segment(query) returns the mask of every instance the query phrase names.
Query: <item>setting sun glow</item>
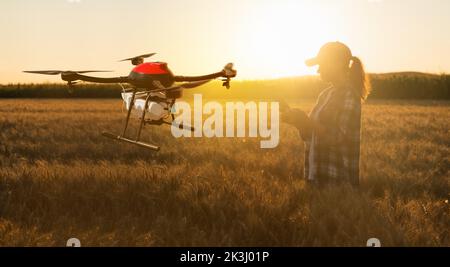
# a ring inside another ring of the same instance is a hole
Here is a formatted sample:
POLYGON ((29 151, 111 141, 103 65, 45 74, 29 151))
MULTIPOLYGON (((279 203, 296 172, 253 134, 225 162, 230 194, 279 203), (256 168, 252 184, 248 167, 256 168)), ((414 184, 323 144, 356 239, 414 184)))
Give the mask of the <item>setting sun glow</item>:
POLYGON ((273 1, 257 5, 252 9, 252 13, 247 16, 242 16, 240 24, 244 26, 238 30, 236 34, 236 56, 240 59, 239 63, 244 70, 248 68, 256 67, 256 69, 244 76, 253 77, 271 77, 294 76, 300 73, 307 73, 312 71, 306 68, 303 60, 316 54, 319 47, 330 38, 333 34, 327 31, 328 18, 324 18, 321 23, 317 23, 315 16, 321 6, 313 2, 303 2, 299 1, 283 2, 279 2, 273 1))
POLYGON ((364 62, 369 72, 417 71, 439 73, 450 72, 450 36, 442 31, 450 22, 447 12, 450 8, 450 1, 437 0, 427 1, 415 0, 407 1, 409 11, 405 12, 405 0, 248 0, 240 1, 196 0, 184 1, 178 0, 160 1, 135 0, 125 1, 91 0, 43 0, 37 1, 7 0, 0 3, 3 14, 0 18, 0 27, 2 59, 0 63, 0 83, 58 81, 52 77, 45 77, 22 74, 21 70, 34 69, 110 69, 121 75, 127 75, 130 69, 128 64, 116 62, 120 59, 151 52, 158 53, 151 60, 168 62, 173 72, 184 75, 201 74, 219 70, 226 62, 234 62, 238 72, 238 79, 258 79, 315 74, 316 69, 306 67, 303 61, 315 55, 322 44, 329 41, 340 41, 346 43, 364 62))

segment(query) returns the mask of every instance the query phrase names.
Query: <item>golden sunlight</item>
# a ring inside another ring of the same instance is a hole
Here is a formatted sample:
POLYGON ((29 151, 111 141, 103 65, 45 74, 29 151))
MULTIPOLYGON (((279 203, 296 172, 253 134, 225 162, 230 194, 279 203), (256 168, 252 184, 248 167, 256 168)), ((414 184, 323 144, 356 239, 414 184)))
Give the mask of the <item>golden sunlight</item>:
POLYGON ((304 64, 304 60, 315 55, 322 44, 330 40, 330 36, 336 36, 325 26, 329 25, 330 16, 324 16, 323 9, 319 17, 320 9, 319 4, 312 2, 282 2, 273 1, 273 2, 262 4, 254 7, 251 13, 241 19, 240 25, 243 25, 235 39, 237 47, 233 48, 236 53, 242 70, 252 69, 252 74, 243 73, 245 77, 259 77, 272 78, 305 74, 311 74, 316 73, 314 69, 307 68, 304 64), (260 66, 256 70, 254 66, 260 66))

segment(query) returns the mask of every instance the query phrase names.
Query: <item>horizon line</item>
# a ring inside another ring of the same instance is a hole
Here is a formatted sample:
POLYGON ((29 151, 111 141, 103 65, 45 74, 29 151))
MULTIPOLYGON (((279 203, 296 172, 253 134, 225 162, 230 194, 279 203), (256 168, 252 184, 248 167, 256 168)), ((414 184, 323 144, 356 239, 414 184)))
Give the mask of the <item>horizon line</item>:
MULTIPOLYGON (((397 71, 393 72, 376 72, 366 73, 370 76, 377 75, 412 75, 433 76, 443 76, 450 75, 450 73, 445 72, 437 73, 431 72, 409 71, 397 71)), ((233 79, 234 82, 265 81, 272 81, 286 79, 304 78, 313 77, 319 78, 320 74, 305 74, 307 75, 284 76, 279 77, 263 78, 253 78, 241 79, 237 78, 233 79)), ((17 82, 0 83, 1 86, 9 85, 22 84, 26 85, 35 84, 67 84, 63 81, 55 82, 48 82, 50 81, 42 82, 21 82, 19 81, 17 82)), ((92 84, 100 84, 98 83, 89 83, 92 84)))

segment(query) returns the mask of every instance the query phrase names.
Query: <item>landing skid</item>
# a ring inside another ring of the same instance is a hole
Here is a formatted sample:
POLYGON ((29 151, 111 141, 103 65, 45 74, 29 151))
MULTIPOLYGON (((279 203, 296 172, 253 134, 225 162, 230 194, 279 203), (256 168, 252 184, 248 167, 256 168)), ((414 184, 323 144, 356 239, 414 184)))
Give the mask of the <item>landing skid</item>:
POLYGON ((158 151, 160 150, 160 147, 155 145, 138 141, 129 139, 124 137, 122 137, 119 135, 115 135, 111 133, 107 132, 102 132, 102 135, 108 138, 114 139, 116 140, 125 142, 143 147, 151 150, 158 151))
MULTIPOLYGON (((160 150, 160 146, 144 142, 137 140, 133 140, 129 138, 118 135, 108 132, 105 131, 101 134, 105 137, 119 141, 125 142, 131 144, 132 144, 145 148, 155 151, 159 151, 160 150)), ((163 122, 148 122, 148 124, 152 124, 157 125, 166 124, 174 126, 179 128, 180 129, 184 129, 189 130, 193 132, 195 131, 195 128, 191 126, 187 125, 171 123, 166 121, 161 121, 163 122)))

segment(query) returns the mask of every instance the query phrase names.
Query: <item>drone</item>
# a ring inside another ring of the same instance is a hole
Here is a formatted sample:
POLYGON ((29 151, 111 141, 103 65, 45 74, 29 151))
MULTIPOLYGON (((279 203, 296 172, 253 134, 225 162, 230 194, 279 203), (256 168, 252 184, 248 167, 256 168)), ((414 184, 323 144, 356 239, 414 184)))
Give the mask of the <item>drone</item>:
POLYGON ((145 125, 161 125, 165 124, 192 131, 196 130, 191 125, 176 124, 173 112, 173 107, 177 99, 182 98, 184 89, 191 89, 202 85, 214 79, 221 78, 223 86, 229 89, 231 78, 236 77, 237 71, 233 69, 233 63, 229 63, 219 72, 201 76, 182 76, 174 75, 168 67, 167 62, 144 62, 144 59, 154 55, 157 53, 150 53, 134 57, 121 60, 119 61, 130 61, 134 66, 128 76, 106 78, 89 76, 85 75, 86 73, 103 72, 111 72, 102 70, 70 71, 51 70, 31 71, 23 71, 27 73, 50 75, 60 75, 62 80, 66 82, 71 87, 80 81, 107 84, 111 83, 116 84, 120 84, 123 90, 121 95, 126 107, 127 113, 123 129, 120 135, 104 131, 102 135, 108 138, 140 146, 158 152, 161 148, 157 145, 141 141, 141 134, 142 130, 145 125), (139 126, 137 134, 134 138, 127 135, 127 131, 131 115, 139 121, 139 126), (125 87, 121 84, 128 84, 130 87, 125 87))

